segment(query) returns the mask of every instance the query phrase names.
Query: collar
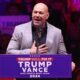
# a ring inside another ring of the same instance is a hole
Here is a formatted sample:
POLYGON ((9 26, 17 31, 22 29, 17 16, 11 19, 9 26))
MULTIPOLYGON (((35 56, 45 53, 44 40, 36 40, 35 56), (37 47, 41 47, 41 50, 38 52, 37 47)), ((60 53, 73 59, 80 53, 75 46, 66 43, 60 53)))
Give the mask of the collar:
MULTIPOLYGON (((42 33, 46 33, 47 31, 47 22, 44 27, 42 29, 42 33)), ((37 29, 33 24, 32 22, 32 30, 33 32, 37 32, 37 29)))

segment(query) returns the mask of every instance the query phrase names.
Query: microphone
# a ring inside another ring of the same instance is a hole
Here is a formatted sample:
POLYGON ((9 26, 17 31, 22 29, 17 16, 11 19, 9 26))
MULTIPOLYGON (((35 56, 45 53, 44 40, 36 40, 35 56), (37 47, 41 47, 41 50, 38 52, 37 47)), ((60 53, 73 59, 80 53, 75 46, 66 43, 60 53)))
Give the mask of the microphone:
POLYGON ((37 37, 36 41, 37 39, 36 44, 37 48, 40 44, 40 40, 42 36, 42 28, 40 27, 38 28, 37 29, 37 34, 36 32, 37 37))

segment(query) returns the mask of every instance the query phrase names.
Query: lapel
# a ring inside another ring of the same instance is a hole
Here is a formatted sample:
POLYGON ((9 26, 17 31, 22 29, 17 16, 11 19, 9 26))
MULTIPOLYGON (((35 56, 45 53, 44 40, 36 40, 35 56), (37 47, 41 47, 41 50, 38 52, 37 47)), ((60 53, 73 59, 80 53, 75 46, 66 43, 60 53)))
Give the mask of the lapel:
POLYGON ((26 39, 27 38, 26 42, 27 40, 27 46, 30 47, 31 47, 33 42, 32 41, 32 21, 31 21, 26 25, 24 26, 27 26, 26 31, 27 31, 26 35, 27 35, 26 39))
POLYGON ((47 24, 47 34, 46 41, 46 45, 49 47, 47 48, 51 48, 53 41, 53 30, 52 26, 48 23, 47 24))

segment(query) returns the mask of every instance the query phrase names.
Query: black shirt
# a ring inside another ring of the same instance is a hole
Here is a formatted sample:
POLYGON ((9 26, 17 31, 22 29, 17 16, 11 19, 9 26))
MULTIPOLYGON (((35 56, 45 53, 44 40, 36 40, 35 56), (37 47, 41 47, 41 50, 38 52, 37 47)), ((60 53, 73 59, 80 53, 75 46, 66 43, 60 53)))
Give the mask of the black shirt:
POLYGON ((42 29, 40 31, 39 28, 35 28, 33 24, 32 26, 32 36, 33 42, 36 41, 36 46, 38 46, 42 44, 46 43, 47 30, 47 23, 44 28, 39 27, 42 29), (38 35, 39 33, 40 35, 41 36, 38 35))

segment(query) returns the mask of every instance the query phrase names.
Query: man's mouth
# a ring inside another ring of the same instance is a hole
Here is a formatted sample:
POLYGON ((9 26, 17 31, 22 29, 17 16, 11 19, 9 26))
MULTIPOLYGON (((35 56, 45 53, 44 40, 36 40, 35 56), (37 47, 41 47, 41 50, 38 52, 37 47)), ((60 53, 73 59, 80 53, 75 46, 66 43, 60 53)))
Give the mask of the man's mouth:
POLYGON ((35 21, 41 21, 41 19, 35 19, 35 21))

